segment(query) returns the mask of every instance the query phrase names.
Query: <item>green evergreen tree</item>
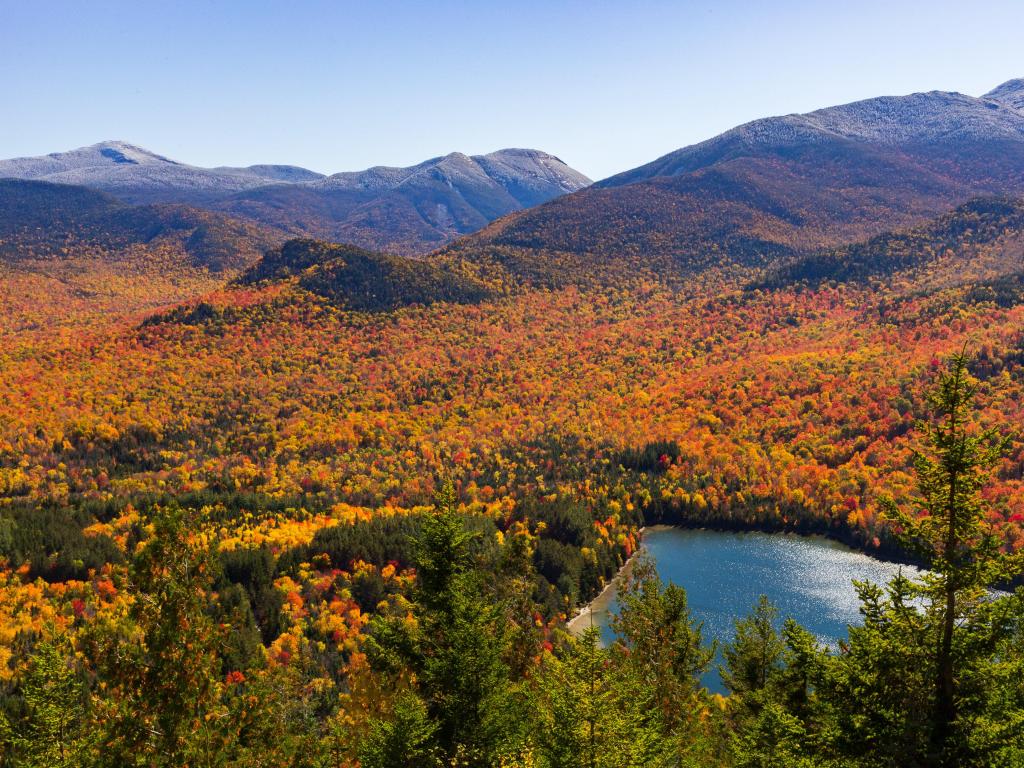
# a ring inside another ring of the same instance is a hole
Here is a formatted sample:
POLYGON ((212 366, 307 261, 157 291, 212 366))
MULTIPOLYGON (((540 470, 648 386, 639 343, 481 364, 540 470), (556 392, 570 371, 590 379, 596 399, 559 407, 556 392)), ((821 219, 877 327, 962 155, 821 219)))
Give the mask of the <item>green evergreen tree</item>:
POLYGON ((786 711, 797 716, 802 706, 821 753, 854 765, 906 767, 996 766, 995 755, 1009 755, 1024 736, 1021 696, 1005 696, 1008 670, 1021 670, 1022 652, 1013 642, 1024 624, 1024 594, 998 596, 990 587, 1021 572, 1021 557, 1005 552, 1004 542, 982 501, 981 492, 1006 442, 993 430, 978 429, 970 420, 970 406, 978 384, 969 376, 965 355, 955 355, 929 398, 934 416, 924 427, 927 449, 915 455, 920 493, 905 510, 886 501, 886 516, 906 548, 918 553, 931 569, 916 580, 901 574, 885 587, 858 582, 863 625, 852 627, 840 653, 811 674, 810 695, 786 701, 786 711))
POLYGON ((409 768, 436 768, 441 765, 437 744, 437 723, 431 719, 423 702, 414 694, 406 692, 396 699, 392 720, 375 722, 360 748, 359 755, 361 768, 392 768, 397 765, 409 768))
POLYGON ((747 617, 736 621, 734 640, 723 648, 724 665, 720 667, 723 681, 730 692, 727 709, 731 729, 730 750, 736 765, 745 768, 780 765, 810 765, 814 751, 816 704, 813 692, 824 658, 824 652, 809 633, 791 619, 787 619, 781 633, 774 627, 779 610, 762 595, 752 613, 747 617))
POLYGON ((691 616, 685 589, 676 585, 664 585, 658 576, 653 561, 641 556, 634 564, 618 591, 619 612, 612 622, 618 638, 609 650, 619 671, 618 684, 626 711, 635 711, 638 739, 642 744, 648 733, 656 734, 655 749, 646 756, 646 765, 707 765, 714 757, 715 733, 721 724, 721 710, 712 704, 701 682, 701 676, 708 670, 715 651, 714 644, 704 645, 702 625, 691 616))
POLYGON ((755 693, 764 689, 773 675, 778 671, 785 645, 775 626, 779 611, 763 594, 750 616, 735 621, 734 640, 723 647, 722 653, 725 663, 719 669, 723 683, 732 695, 749 701, 755 693))
POLYGON ((897 768, 928 765, 929 723, 931 718, 934 638, 928 618, 916 605, 917 590, 909 579, 899 576, 885 588, 869 583, 856 583, 861 603, 862 625, 849 627, 849 639, 829 664, 818 693, 824 699, 821 729, 832 753, 859 765, 897 768))
POLYGON ((403 620, 376 621, 367 650, 377 667, 386 671, 407 668, 414 674, 416 692, 421 699, 431 723, 438 754, 443 760, 474 766, 494 765, 505 753, 514 752, 521 742, 521 702, 512 687, 511 674, 506 657, 510 650, 510 634, 505 606, 491 597, 471 550, 473 535, 467 532, 459 515, 454 488, 448 481, 437 494, 434 513, 425 518, 415 549, 416 585, 412 597, 412 611, 417 623, 411 631, 403 620))
POLYGON ((915 463, 920 494, 907 509, 888 501, 885 512, 902 543, 924 558, 930 571, 920 579, 920 592, 928 604, 928 617, 937 634, 931 644, 933 689, 928 730, 930 744, 928 763, 935 765, 962 765, 977 757, 977 743, 972 747, 971 729, 980 700, 972 688, 983 686, 987 666, 1003 637, 1014 629, 1017 604, 992 602, 989 588, 1020 574, 1024 568, 1022 555, 1005 552, 1005 542, 990 517, 980 495, 1008 442, 994 428, 980 429, 971 422, 971 408, 978 384, 969 374, 966 354, 953 355, 948 370, 942 373, 929 400, 934 416, 924 427, 928 449, 916 454, 915 463))
POLYGON ((546 657, 538 682, 534 738, 541 764, 550 768, 625 768, 629 766, 658 765, 666 754, 665 739, 657 713, 647 707, 644 698, 635 696, 637 689, 636 680, 630 680, 627 666, 618 663, 609 651, 600 646, 600 631, 592 626, 579 639, 571 639, 559 654, 546 657))
POLYGON ((81 765, 85 744, 83 728, 88 697, 85 686, 66 638, 51 635, 51 639, 41 640, 34 649, 19 687, 23 703, 23 715, 12 723, 0 712, 0 745, 4 745, 14 765, 30 768, 56 768, 81 765))
POLYGON ((819 709, 817 689, 820 685, 829 658, 827 649, 819 645, 815 636, 792 619, 786 619, 782 631, 783 649, 780 670, 769 677, 772 696, 782 702, 788 711, 798 717, 809 731, 808 735, 819 726, 813 722, 819 709))
POLYGON ((613 627, 618 637, 617 646, 625 652, 623 657, 647 683, 644 691, 650 698, 649 705, 663 720, 666 732, 673 732, 686 723, 691 723, 704 707, 698 696, 702 689, 699 678, 707 671, 714 656, 714 645, 704 645, 701 623, 693 620, 689 610, 685 589, 677 585, 664 585, 658 576, 653 561, 644 556, 636 561, 617 594, 619 611, 613 620, 613 627))

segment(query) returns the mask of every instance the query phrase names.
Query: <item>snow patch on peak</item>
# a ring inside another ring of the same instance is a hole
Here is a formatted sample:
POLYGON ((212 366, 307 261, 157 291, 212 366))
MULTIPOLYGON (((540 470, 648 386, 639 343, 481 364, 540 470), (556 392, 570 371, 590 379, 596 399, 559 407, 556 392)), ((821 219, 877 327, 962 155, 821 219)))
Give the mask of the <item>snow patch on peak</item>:
POLYGON ((897 97, 881 97, 828 108, 804 115, 810 124, 822 130, 832 132, 848 138, 884 144, 900 144, 906 142, 970 138, 1024 138, 1024 123, 1017 114, 1008 110, 985 108, 980 99, 953 92, 932 91, 897 97))
POLYGON ((165 163, 175 165, 181 164, 166 157, 159 155, 144 148, 124 141, 105 141, 74 152, 85 152, 94 151, 99 155, 116 163, 125 163, 139 165, 165 163))
MULTIPOLYGON (((552 155, 534 149, 504 149, 484 155, 469 156, 461 152, 453 152, 407 168, 379 166, 364 171, 339 173, 314 183, 320 188, 383 191, 416 184, 421 180, 430 178, 458 187, 465 185, 497 185, 509 192, 511 187, 532 189, 535 194, 548 196, 575 191, 590 184, 590 180, 552 155)), ((518 199, 519 193, 512 193, 518 199)))
POLYGON ((468 206, 484 212, 476 226, 517 208, 533 205, 588 185, 590 181, 551 155, 531 149, 509 149, 474 157, 457 151, 405 168, 380 166, 361 171, 334 174, 328 177, 296 166, 280 165, 204 168, 177 162, 125 141, 106 141, 73 150, 39 157, 0 160, 0 176, 85 186, 114 194, 130 202, 182 202, 206 204, 263 187, 297 187, 313 193, 325 192, 365 200, 395 192, 413 201, 433 200, 443 188, 454 194, 454 199, 479 201, 468 206))

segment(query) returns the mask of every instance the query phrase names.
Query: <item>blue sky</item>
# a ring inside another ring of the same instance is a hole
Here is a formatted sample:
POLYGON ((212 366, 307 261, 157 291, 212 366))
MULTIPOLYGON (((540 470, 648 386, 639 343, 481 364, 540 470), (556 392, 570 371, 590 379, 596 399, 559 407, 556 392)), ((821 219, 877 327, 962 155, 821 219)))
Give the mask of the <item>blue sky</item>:
POLYGON ((1 157, 41 154, 112 139, 126 140, 197 165, 294 163, 328 173, 380 164, 405 165, 454 150, 475 154, 513 145, 543 148, 596 179, 630 168, 756 117, 811 109, 877 95, 939 89, 978 95, 1011 77, 1024 77, 1024 2, 1017 0, 902 2, 738 2, 576 1, 266 2, 259 0, 94 1, 0 0, 1 157))

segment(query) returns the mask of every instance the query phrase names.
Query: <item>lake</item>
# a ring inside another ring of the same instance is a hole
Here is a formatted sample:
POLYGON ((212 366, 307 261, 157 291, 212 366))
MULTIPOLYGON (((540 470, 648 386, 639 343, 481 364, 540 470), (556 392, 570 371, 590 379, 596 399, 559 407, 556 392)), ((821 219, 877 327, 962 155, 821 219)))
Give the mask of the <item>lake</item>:
MULTIPOLYGON (((847 625, 860 623, 859 602, 851 582, 855 579, 886 583, 902 568, 909 576, 918 572, 912 567, 879 561, 826 538, 753 532, 739 533, 695 530, 657 526, 644 532, 644 548, 654 560, 662 580, 683 586, 687 590, 690 609, 696 619, 703 622, 704 638, 725 643, 734 637, 734 620, 748 615, 763 593, 780 609, 779 624, 790 616, 818 637, 819 641, 834 647, 847 635, 847 625)), ((614 584, 593 603, 593 623, 601 628, 604 641, 612 640, 611 617, 616 608, 614 584)), ((704 683, 711 691, 725 693, 716 667, 705 676, 704 683)), ((583 631, 591 620, 585 614, 573 622, 573 631, 583 631)))

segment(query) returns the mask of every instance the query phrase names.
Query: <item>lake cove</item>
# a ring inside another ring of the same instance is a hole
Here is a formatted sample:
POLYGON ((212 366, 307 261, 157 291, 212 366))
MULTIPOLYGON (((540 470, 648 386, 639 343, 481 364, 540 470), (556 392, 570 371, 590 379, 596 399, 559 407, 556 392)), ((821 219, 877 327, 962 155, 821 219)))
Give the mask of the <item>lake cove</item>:
MULTIPOLYGON (((705 641, 718 640, 720 645, 733 639, 734 620, 749 614, 763 593, 780 609, 779 622, 791 616, 823 642, 835 648, 839 640, 847 636, 847 625, 860 623, 859 602, 852 583, 854 579, 886 584, 902 568, 906 575, 917 575, 915 568, 877 560, 826 538, 754 532, 737 533, 656 526, 644 531, 643 548, 654 560, 662 580, 683 586, 687 591, 691 613, 702 623, 705 641)), ((617 607, 614 582, 569 624, 574 632, 580 633, 592 623, 600 628, 605 642, 614 638, 609 624, 617 607)), ((704 682, 711 691, 725 693, 716 667, 705 676, 704 682)))

